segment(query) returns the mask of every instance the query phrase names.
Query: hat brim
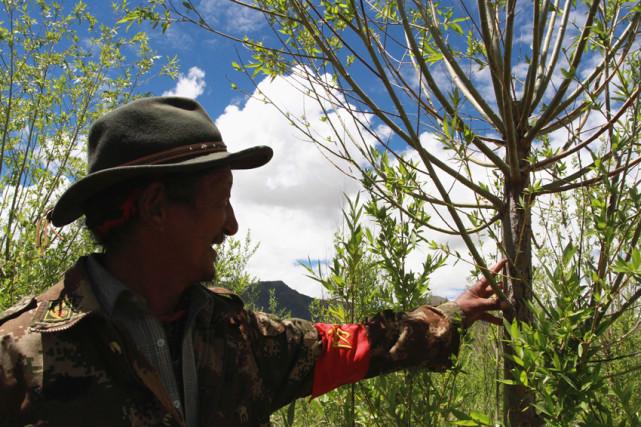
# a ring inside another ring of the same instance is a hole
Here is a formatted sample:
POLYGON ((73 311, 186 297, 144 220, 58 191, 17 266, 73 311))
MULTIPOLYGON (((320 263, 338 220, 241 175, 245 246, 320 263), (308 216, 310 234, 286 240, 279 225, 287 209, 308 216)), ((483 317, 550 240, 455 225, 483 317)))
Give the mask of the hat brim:
POLYGON ((256 146, 237 152, 216 152, 173 163, 163 164, 126 166, 111 168, 92 173, 75 182, 63 193, 48 217, 54 226, 61 227, 74 221, 84 214, 84 205, 88 198, 101 191, 126 180, 133 178, 156 173, 170 173, 190 171, 228 166, 232 169, 250 169, 262 166, 269 162, 273 155, 272 148, 265 146, 256 146))

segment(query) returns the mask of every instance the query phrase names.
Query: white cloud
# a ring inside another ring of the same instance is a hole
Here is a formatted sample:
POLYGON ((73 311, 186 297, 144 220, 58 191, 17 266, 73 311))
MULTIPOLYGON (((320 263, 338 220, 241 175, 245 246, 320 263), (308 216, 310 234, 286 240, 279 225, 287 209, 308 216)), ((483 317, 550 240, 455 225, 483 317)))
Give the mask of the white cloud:
MULTIPOLYGON (((251 272, 262 280, 283 280, 291 287, 310 295, 321 296, 320 286, 305 276, 305 270, 296 263, 299 259, 325 260, 331 257, 334 237, 342 219, 343 194, 354 194, 359 188, 359 184, 342 173, 328 161, 316 145, 306 141, 282 114, 256 94, 241 106, 229 106, 216 122, 229 149, 233 151, 256 145, 268 145, 274 149, 274 157, 270 163, 259 169, 248 171, 235 171, 232 200, 241 229, 251 229, 252 239, 261 246, 250 262, 251 272)), ((278 77, 274 81, 264 80, 258 89, 293 114, 305 113, 313 128, 322 133, 329 131, 327 121, 323 121, 321 111, 316 102, 304 97, 293 85, 293 77, 278 77)))
POLYGON ((181 96, 195 99, 203 93, 206 86, 205 77, 205 72, 199 68, 194 66, 195 67, 190 68, 186 76, 181 73, 174 89, 163 93, 163 96, 181 96))

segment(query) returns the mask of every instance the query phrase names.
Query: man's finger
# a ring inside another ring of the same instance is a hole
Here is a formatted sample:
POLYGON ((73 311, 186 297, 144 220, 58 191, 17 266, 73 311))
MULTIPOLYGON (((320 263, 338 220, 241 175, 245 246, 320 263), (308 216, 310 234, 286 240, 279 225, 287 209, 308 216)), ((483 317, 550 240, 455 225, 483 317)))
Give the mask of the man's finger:
MULTIPOLYGON (((504 266, 507 261, 506 259, 502 259, 496 264, 492 267, 489 270, 492 276, 496 276, 501 270, 504 266)), ((481 284, 485 285, 488 281, 486 277, 484 275, 476 284, 476 285, 481 284)))
POLYGON ((498 317, 486 312, 487 313, 482 313, 479 318, 479 320, 480 320, 500 326, 503 325, 503 320, 498 317))
POLYGON ((501 310, 502 305, 500 300, 496 298, 485 298, 483 299, 479 299, 477 302, 478 306, 484 311, 495 310, 501 310))
POLYGON ((502 269, 507 261, 506 259, 502 259, 490 269, 490 271, 494 277, 502 269))
MULTIPOLYGON (((485 291, 488 296, 494 294, 494 290, 491 285, 488 284, 486 288, 485 287, 485 291)), ((503 289, 503 283, 504 282, 500 281, 498 283, 497 281, 497 286, 501 289, 503 289)))
MULTIPOLYGON (((479 281, 475 283, 474 287, 476 287, 476 292, 480 294, 481 292, 485 293, 481 296, 487 297, 495 293, 488 281, 484 275, 479 281)), ((496 276, 501 270, 504 266, 507 261, 506 259, 502 259, 496 264, 492 267, 489 270, 492 276, 496 276)), ((500 287, 502 288, 502 281, 497 283, 501 283, 500 287)))

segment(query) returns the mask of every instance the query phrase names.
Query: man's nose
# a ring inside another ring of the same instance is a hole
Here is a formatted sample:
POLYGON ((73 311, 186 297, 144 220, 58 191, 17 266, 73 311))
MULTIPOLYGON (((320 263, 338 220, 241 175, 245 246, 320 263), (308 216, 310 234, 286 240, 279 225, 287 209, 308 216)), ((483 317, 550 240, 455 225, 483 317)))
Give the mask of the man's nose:
POLYGON ((231 236, 237 233, 238 229, 238 225, 232 205, 230 203, 227 208, 226 219, 224 226, 224 230, 223 230, 225 234, 231 236))

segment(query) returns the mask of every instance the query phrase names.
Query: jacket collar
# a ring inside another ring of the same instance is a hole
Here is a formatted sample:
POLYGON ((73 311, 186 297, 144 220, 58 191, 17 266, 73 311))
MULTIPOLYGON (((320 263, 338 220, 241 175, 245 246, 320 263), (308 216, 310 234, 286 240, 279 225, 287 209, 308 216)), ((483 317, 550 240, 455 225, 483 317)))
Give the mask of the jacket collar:
POLYGON ((102 311, 92 290, 85 265, 87 257, 81 257, 71 269, 67 272, 62 280, 37 298, 38 304, 36 311, 31 323, 31 330, 35 332, 56 332, 70 328, 90 313, 102 311))

